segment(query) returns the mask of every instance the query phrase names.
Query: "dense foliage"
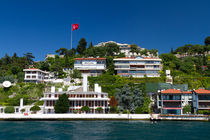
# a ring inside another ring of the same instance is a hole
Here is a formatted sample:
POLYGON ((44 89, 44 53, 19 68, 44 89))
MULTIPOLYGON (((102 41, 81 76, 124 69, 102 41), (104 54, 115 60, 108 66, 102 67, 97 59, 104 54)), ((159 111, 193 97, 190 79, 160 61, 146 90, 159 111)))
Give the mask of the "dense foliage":
POLYGON ((15 112, 15 108, 12 106, 7 106, 4 111, 6 113, 14 113, 15 112))
POLYGON ((36 112, 42 109, 38 106, 36 105, 32 107, 31 106, 30 111, 37 113, 36 112))
POLYGON ((102 113, 103 109, 102 107, 97 107, 96 109, 98 113, 102 113))
POLYGON ((70 106, 68 98, 68 95, 67 94, 63 94, 61 95, 60 95, 58 100, 56 102, 54 107, 55 113, 67 113, 69 110, 69 106, 70 106))
POLYGON ((0 105, 4 105, 4 106, 8 105, 15 106, 19 106, 20 102, 20 100, 22 97, 24 101, 24 105, 29 105, 34 102, 38 101, 43 95, 43 92, 45 88, 45 86, 44 84, 26 83, 17 83, 16 85, 9 88, 0 88, 0 105))
POLYGON ((184 106, 183 109, 183 113, 186 114, 191 113, 192 112, 192 108, 190 104, 188 104, 184 106))
POLYGON ((122 89, 118 89, 117 88, 116 97, 118 104, 117 106, 121 112, 122 111, 127 110, 131 112, 135 112, 134 111, 137 107, 141 107, 142 106, 144 101, 143 102, 144 96, 141 90, 137 87, 133 88, 135 89, 130 89, 132 88, 128 86, 130 85, 125 84, 127 85, 124 85, 122 89))
POLYGON ((82 112, 88 113, 90 110, 91 109, 87 106, 83 106, 81 109, 82 112))

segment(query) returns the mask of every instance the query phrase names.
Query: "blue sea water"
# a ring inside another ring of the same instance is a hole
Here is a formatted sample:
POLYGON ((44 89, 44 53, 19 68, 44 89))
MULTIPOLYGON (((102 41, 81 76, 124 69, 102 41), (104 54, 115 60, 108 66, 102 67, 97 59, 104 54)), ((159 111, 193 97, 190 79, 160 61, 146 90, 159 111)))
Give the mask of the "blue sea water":
POLYGON ((172 140, 179 139, 177 140, 185 139, 185 140, 189 139, 210 140, 210 122, 201 122, 179 121, 161 121, 154 123, 147 121, 0 121, 0 139, 17 140, 40 140, 44 139, 49 140, 82 140, 93 140, 97 139, 106 140, 121 140, 125 139, 132 140, 149 140, 147 139, 156 140, 172 140))

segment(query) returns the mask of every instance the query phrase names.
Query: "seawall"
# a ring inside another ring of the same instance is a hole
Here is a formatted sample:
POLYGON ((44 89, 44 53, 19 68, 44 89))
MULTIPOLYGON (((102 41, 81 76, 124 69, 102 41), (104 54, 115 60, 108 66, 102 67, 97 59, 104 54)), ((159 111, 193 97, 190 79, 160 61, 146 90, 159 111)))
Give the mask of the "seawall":
POLYGON ((21 114, 0 114, 0 120, 150 120, 150 114, 31 114, 27 115, 21 114))

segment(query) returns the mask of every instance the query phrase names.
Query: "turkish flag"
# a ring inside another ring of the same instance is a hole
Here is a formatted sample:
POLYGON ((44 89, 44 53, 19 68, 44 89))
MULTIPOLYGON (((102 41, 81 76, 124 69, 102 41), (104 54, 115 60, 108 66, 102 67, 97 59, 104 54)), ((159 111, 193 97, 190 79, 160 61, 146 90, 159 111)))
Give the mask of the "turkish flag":
POLYGON ((79 29, 79 24, 72 24, 72 31, 79 29))

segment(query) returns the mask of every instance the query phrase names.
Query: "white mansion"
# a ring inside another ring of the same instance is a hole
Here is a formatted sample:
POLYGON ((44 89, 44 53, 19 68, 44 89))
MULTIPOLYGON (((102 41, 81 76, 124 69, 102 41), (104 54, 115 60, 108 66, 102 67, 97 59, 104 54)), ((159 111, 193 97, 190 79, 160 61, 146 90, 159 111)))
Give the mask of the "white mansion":
POLYGON ((55 103, 58 99, 60 95, 66 93, 69 97, 70 108, 69 109, 69 113, 73 113, 75 109, 76 111, 77 109, 78 113, 81 113, 81 109, 83 106, 87 106, 90 108, 90 112, 88 113, 96 113, 98 107, 102 107, 103 111, 101 112, 106 113, 107 113, 109 108, 109 102, 108 93, 105 93, 101 91, 101 87, 97 84, 95 84, 95 88, 94 91, 88 91, 87 75, 83 75, 83 90, 82 92, 72 91, 63 91, 60 89, 59 91, 55 91, 55 87, 53 87, 51 88, 51 92, 44 93, 44 97, 39 100, 45 101, 44 102, 44 108, 43 106, 44 113, 54 113, 54 109, 55 103))

